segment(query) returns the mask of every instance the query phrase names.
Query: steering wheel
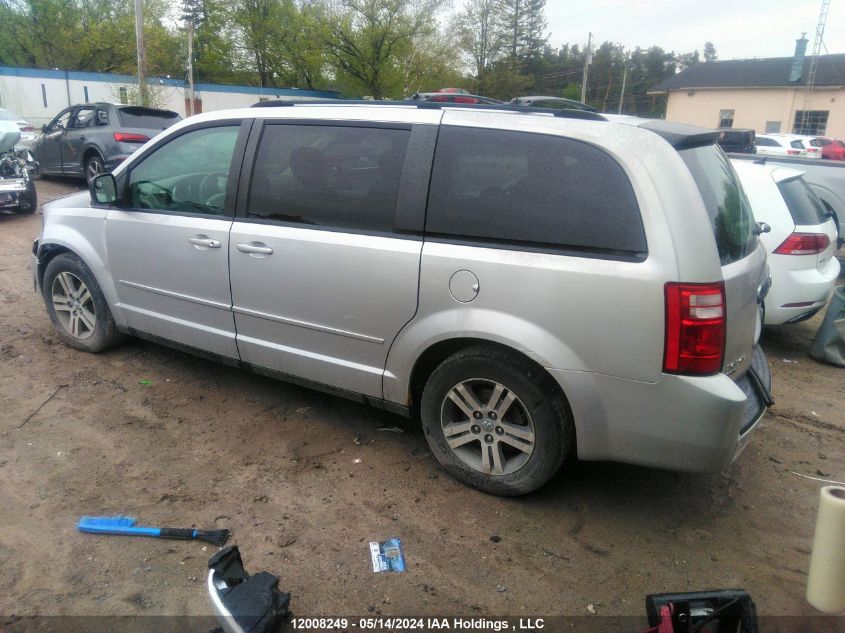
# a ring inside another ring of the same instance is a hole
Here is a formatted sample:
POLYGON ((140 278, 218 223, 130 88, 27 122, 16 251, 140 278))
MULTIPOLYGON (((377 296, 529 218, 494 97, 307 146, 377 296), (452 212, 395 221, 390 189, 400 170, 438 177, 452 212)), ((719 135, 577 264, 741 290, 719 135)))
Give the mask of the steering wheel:
POLYGON ((224 172, 213 172, 206 175, 200 183, 198 192, 200 199, 205 205, 216 208, 222 208, 225 197, 225 183, 228 178, 228 173, 224 172), (220 179, 223 179, 224 185, 220 186, 220 179))
POLYGON ((137 183, 136 189, 137 201, 140 208, 155 209, 166 209, 170 207, 173 201, 170 190, 153 182, 145 181, 137 183), (145 187, 140 187, 140 185, 145 185, 145 187))

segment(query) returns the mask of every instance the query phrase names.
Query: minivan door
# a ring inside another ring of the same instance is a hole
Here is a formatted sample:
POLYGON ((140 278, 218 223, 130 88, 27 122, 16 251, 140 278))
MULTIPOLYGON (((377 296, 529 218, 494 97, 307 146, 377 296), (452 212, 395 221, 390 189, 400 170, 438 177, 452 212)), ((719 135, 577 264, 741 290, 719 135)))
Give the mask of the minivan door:
POLYGON ((230 236, 230 271, 234 314, 241 359, 254 365, 301 378, 376 397, 382 397, 382 378, 388 350, 397 334, 416 312, 425 199, 436 126, 420 126, 412 132, 411 125, 336 121, 308 122, 267 121, 250 142, 254 161, 248 186, 242 183, 238 213, 230 236))
POLYGON ((140 332, 226 357, 238 359, 229 285, 228 254, 229 236, 235 204, 236 183, 247 132, 240 136, 240 121, 220 121, 188 128, 156 145, 127 170, 123 206, 109 211, 106 223, 106 238, 109 266, 115 281, 120 305, 130 327, 140 332))

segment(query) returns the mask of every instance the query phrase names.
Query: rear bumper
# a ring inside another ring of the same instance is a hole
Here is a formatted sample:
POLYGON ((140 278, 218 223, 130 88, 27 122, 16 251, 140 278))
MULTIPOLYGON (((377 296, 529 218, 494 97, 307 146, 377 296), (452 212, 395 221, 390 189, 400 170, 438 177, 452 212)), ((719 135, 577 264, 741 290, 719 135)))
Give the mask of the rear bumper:
POLYGON ((766 306, 765 323, 769 325, 781 324, 798 320, 805 316, 814 314, 824 307, 832 292, 836 280, 840 272, 840 264, 836 257, 831 257, 822 270, 815 268, 793 270, 783 269, 777 265, 777 257, 797 257, 795 256, 770 256, 769 261, 773 276, 773 282, 765 301, 766 306), (790 304, 804 304, 791 307, 783 307, 790 304))
POLYGON ((27 205, 31 204, 32 198, 32 186, 25 178, 10 178, 8 179, 0 179, 0 211, 13 211, 19 209, 23 205, 27 205))
MULTIPOLYGON (((562 387, 569 400, 575 422, 579 458, 585 460, 607 460, 678 471, 701 472, 717 472, 728 466, 744 449, 757 423, 762 417, 766 408, 764 396, 746 374, 735 381, 723 374, 705 377, 692 377, 663 374, 657 382, 646 383, 584 372, 549 370, 562 387)), ((758 347, 751 362, 768 390, 772 381, 764 352, 758 347)))

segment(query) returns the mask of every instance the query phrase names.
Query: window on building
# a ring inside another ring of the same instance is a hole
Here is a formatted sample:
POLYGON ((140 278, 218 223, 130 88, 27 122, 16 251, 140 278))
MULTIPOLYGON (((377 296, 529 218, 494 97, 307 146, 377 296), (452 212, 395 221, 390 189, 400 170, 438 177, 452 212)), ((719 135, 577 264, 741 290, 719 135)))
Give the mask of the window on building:
POLYGON ((5 104, 3 92, 1 90, 0 92, 0 107, 4 107, 5 104))
POLYGON ((765 126, 765 133, 769 134, 776 133, 781 133, 781 121, 766 121, 765 126))
POLYGON ((120 86, 118 89, 118 94, 119 100, 121 104, 129 104, 128 90, 126 86, 120 86))
POLYGON ((723 128, 730 128, 733 126, 734 116, 735 110, 731 109, 730 110, 724 109, 720 110, 719 117, 719 123, 718 127, 723 128))
POLYGON ((42 102, 44 108, 48 108, 46 89, 46 85, 43 83, 40 84, 41 88, 42 102))
POLYGON ((824 135, 826 130, 829 115, 829 111, 802 111, 800 110, 795 113, 793 132, 797 134, 808 135, 824 135))

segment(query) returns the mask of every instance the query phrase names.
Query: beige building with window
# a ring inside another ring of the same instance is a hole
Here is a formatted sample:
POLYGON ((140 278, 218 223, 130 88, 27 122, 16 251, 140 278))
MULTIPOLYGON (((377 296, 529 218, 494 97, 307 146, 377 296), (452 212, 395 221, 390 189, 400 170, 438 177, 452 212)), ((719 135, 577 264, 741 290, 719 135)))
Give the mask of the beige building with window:
POLYGON ((812 57, 803 57, 806 40, 799 40, 795 57, 770 58, 699 63, 658 84, 648 94, 668 94, 666 120, 710 127, 752 128, 758 133, 800 133, 845 138, 845 54, 818 55, 812 90, 807 91, 812 57))

